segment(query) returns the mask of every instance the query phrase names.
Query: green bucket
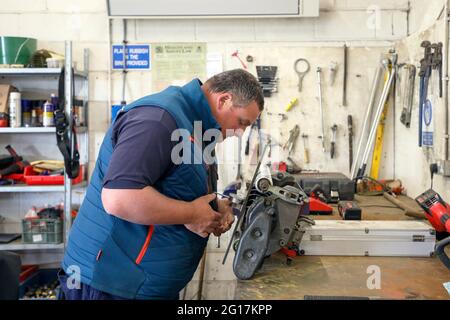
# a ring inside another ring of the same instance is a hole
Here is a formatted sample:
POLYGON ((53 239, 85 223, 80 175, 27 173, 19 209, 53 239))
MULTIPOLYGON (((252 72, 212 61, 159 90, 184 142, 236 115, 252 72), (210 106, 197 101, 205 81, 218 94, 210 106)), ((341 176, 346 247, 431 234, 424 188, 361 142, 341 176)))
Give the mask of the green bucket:
POLYGON ((20 64, 25 65, 29 64, 32 54, 36 51, 37 47, 37 40, 32 38, 18 37, 14 37, 0 36, 0 64, 20 64))

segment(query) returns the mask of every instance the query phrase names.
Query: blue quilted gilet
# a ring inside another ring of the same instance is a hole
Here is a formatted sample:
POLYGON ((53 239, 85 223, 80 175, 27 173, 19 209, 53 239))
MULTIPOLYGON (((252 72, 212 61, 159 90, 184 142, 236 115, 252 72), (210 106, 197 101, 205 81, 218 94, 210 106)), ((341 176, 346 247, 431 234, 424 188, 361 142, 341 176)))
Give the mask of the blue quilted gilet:
MULTIPOLYGON (((111 138, 112 126, 108 130, 101 146, 95 168, 83 202, 71 230, 62 265, 67 274, 69 266, 79 267, 82 282, 99 290, 128 299, 176 299, 180 290, 191 280, 204 251, 208 238, 203 238, 187 230, 184 225, 160 225, 150 226, 131 223, 106 213, 101 200, 101 192, 104 178, 113 150, 111 138)), ((203 131, 213 128, 219 129, 219 125, 213 117, 208 103, 201 89, 199 80, 196 79, 182 87, 171 86, 162 92, 144 97, 124 107, 121 113, 137 107, 159 107, 170 113, 180 129, 186 129, 193 135, 194 121, 201 121, 203 131)), ((208 193, 207 182, 208 176, 206 164, 201 159, 193 164, 178 164, 153 187, 166 196, 175 199, 191 201, 208 193)), ((188 141, 190 147, 193 155, 199 155, 194 150, 197 144, 188 141)))

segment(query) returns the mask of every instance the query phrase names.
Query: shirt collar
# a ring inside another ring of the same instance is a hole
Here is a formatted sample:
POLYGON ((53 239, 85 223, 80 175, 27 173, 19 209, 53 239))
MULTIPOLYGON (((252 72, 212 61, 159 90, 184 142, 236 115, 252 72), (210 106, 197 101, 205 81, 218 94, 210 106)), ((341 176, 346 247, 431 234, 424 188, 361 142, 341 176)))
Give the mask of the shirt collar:
POLYGON ((191 81, 182 87, 181 88, 182 93, 194 112, 194 119, 202 121, 202 129, 204 133, 206 130, 214 128, 220 130, 220 126, 212 114, 211 107, 208 102, 201 88, 202 82, 196 78, 191 81))

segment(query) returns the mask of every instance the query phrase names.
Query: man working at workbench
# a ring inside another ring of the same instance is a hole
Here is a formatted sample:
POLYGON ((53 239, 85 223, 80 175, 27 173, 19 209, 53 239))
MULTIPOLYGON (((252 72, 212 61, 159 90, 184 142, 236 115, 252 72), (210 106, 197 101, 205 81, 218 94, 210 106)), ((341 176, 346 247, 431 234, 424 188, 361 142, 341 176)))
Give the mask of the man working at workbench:
POLYGON ((221 73, 209 79, 203 85, 197 78, 182 87, 172 86, 159 93, 144 97, 124 107, 105 136, 85 198, 73 225, 59 276, 61 285, 61 299, 177 299, 180 291, 191 279, 203 254, 210 233, 218 235, 229 230, 234 219, 228 200, 217 200, 215 193, 217 174, 214 164, 206 165, 205 160, 184 162, 178 164, 173 151, 179 142, 173 140, 173 132, 178 129, 188 132, 188 149, 183 149, 182 153, 197 154, 194 150, 208 148, 208 142, 198 142, 194 131, 195 123, 201 122, 203 132, 216 128, 220 137, 226 138, 226 130, 243 130, 257 119, 264 106, 264 100, 260 86, 254 76, 243 70, 238 69, 221 73))

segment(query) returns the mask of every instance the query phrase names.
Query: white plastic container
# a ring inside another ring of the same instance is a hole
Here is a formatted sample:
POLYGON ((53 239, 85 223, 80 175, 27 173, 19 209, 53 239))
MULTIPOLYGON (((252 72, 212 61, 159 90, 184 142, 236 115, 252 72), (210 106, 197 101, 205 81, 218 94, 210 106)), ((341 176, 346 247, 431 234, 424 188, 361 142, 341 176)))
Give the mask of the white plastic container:
POLYGON ((60 58, 47 58, 46 60, 48 69, 49 68, 59 68, 63 67, 64 63, 64 60, 60 58))
POLYGON ((9 98, 9 111, 10 123, 10 127, 15 128, 21 127, 22 120, 21 103, 21 93, 19 92, 11 92, 9 98))

